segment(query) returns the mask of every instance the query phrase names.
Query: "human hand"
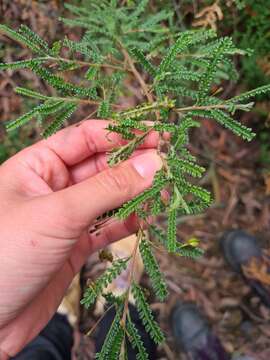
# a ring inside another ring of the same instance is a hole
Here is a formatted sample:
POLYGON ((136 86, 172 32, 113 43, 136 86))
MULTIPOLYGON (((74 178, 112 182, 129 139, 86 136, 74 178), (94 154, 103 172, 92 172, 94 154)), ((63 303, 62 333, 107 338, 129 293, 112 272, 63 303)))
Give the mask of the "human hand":
POLYGON ((0 197, 1 201, 0 218, 0 251, 1 255, 0 270, 0 358, 4 360, 7 356, 13 356, 38 334, 55 312, 74 276, 80 269, 90 254, 112 242, 135 232, 138 225, 134 215, 125 221, 116 221, 101 230, 98 236, 89 232, 89 228, 96 218, 105 212, 118 207, 138 194, 151 185, 155 172, 161 168, 161 160, 154 149, 158 141, 158 134, 154 132, 150 133, 134 157, 113 168, 108 168, 106 161, 106 152, 123 141, 114 132, 108 141, 106 127, 109 122, 101 120, 91 120, 63 130, 51 137, 23 150, 0 166, 0 197))

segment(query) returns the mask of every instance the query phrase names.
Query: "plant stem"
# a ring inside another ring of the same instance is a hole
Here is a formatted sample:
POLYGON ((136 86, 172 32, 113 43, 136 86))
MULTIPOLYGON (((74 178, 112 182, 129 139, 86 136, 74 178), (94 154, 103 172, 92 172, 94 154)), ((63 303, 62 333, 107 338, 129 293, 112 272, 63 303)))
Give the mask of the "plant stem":
POLYGON ((129 295, 130 295, 132 281, 135 268, 135 265, 137 253, 140 241, 142 237, 143 232, 142 228, 140 228, 137 233, 137 237, 136 241, 132 254, 130 269, 128 281, 129 285, 127 290, 126 295, 124 307, 122 320, 121 320, 123 328, 125 329, 125 325, 128 311, 129 295))
MULTIPOLYGON (((172 111, 177 112, 185 112, 195 110, 202 110, 221 109, 228 109, 230 105, 222 103, 224 104, 217 104, 205 106, 191 106, 180 108, 176 108, 172 109, 172 111)), ((235 109, 241 109, 245 108, 245 105, 247 105, 246 107, 247 109, 249 105, 250 107, 252 103, 248 104, 235 104, 235 109)))
POLYGON ((149 91, 147 85, 141 75, 137 70, 135 66, 134 62, 127 51, 120 42, 119 44, 122 52, 124 56, 124 57, 129 65, 132 72, 139 83, 140 84, 145 96, 146 96, 147 100, 151 103, 155 100, 154 99, 152 95, 149 91))
POLYGON ((99 67, 109 68, 111 69, 125 71, 132 72, 132 70, 125 67, 123 67, 111 64, 103 63, 100 64, 88 62, 84 61, 67 59, 62 57, 54 57, 48 56, 44 58, 53 61, 62 61, 68 63, 75 63, 81 66, 82 67, 86 66, 99 67))
POLYGON ((113 304, 107 308, 102 315, 90 329, 86 334, 86 336, 90 336, 92 333, 97 327, 102 320, 106 315, 115 305, 113 304))

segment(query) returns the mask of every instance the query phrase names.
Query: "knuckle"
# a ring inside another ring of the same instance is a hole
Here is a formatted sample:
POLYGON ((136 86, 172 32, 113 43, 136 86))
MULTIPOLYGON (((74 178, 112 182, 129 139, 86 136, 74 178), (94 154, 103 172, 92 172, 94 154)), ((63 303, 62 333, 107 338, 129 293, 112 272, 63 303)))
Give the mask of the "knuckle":
POLYGON ((129 169, 117 168, 113 169, 109 169, 103 179, 103 185, 105 188, 105 190, 109 192, 114 191, 119 192, 123 195, 128 196, 126 197, 132 196, 132 195, 134 191, 134 186, 133 182, 134 176, 129 169))

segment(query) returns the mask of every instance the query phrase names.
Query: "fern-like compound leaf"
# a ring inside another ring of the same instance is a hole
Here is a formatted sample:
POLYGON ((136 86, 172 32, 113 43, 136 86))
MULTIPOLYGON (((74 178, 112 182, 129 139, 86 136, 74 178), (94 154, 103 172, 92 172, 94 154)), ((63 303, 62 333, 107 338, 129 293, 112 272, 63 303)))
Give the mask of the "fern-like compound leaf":
POLYGON ((21 34, 26 38, 38 48, 40 49, 40 53, 44 53, 45 55, 49 53, 49 49, 48 45, 39 35, 32 31, 29 27, 25 25, 21 25, 19 29, 19 33, 21 34))
POLYGON ((68 120, 76 109, 78 105, 74 104, 65 104, 64 109, 63 107, 62 111, 49 126, 45 129, 43 133, 43 137, 46 138, 52 135, 57 131, 60 129, 64 122, 68 120))
POLYGON ((102 294, 102 292, 108 285, 114 279, 124 270, 126 269, 129 259, 120 259, 113 262, 110 268, 109 268, 92 284, 87 288, 81 301, 81 305, 82 304, 87 308, 89 308, 94 302, 97 297, 102 294))
POLYGON ((175 253, 176 255, 181 256, 195 260, 201 257, 204 253, 204 252, 201 248, 195 247, 190 247, 192 246, 186 247, 182 247, 178 245, 175 253))
POLYGON ((134 11, 132 12, 131 17, 132 21, 131 26, 133 25, 133 22, 137 22, 138 21, 138 17, 144 12, 149 2, 149 0, 140 0, 138 4, 136 4, 136 7, 134 11))
POLYGON ((15 90, 16 93, 21 95, 36 99, 43 100, 50 100, 50 97, 32 90, 25 88, 20 87, 16 87, 15 90))
POLYGON ((14 120, 10 122, 6 125, 6 129, 7 131, 11 131, 18 128, 19 127, 25 124, 31 120, 36 115, 38 111, 37 112, 38 107, 35 108, 24 114, 15 120, 14 120))
MULTIPOLYGON (((201 248, 188 246, 183 247, 183 245, 177 241, 176 244, 176 249, 174 254, 188 258, 194 259, 198 258, 204 254, 204 252, 201 248)), ((160 228, 154 225, 150 225, 149 229, 150 233, 153 237, 155 239, 160 243, 165 246, 166 246, 167 241, 167 237, 165 232, 160 228)))
POLYGON ((251 98, 268 93, 269 91, 270 93, 270 84, 266 84, 268 85, 265 85, 249 91, 236 96, 231 99, 230 99, 226 102, 231 103, 239 103, 243 101, 245 101, 251 98))
POLYGON ((158 69, 157 75, 160 76, 168 70, 175 58, 177 54, 181 53, 183 51, 188 48, 192 41, 192 36, 190 32, 183 32, 185 33, 181 33, 178 39, 173 46, 169 49, 167 54, 163 59, 158 69))
POLYGON ((144 237, 140 242, 139 247, 140 252, 142 257, 146 272, 147 272, 149 276, 155 293, 158 298, 162 301, 164 301, 168 294, 166 283, 162 274, 161 273, 157 260, 156 260, 149 243, 144 237))
POLYGON ((204 172, 205 172, 205 168, 204 168, 193 162, 185 159, 182 159, 173 157, 169 159, 168 158, 168 163, 171 165, 169 166, 175 168, 174 172, 185 173, 186 173, 192 176, 193 177, 201 178, 204 172))
POLYGON ((46 62, 47 60, 47 58, 34 58, 36 59, 23 60, 14 62, 6 63, 0 63, 0 70, 14 70, 26 68, 32 69, 35 65, 39 66, 42 62, 46 62))
POLYGON ((142 193, 133 199, 126 203, 117 211, 116 216, 121 219, 125 219, 126 218, 134 212, 135 212, 138 207, 144 202, 152 198, 157 194, 165 187, 169 180, 161 176, 156 176, 156 180, 155 180, 153 185, 152 188, 146 190, 142 193))
POLYGON ((49 101, 45 101, 42 105, 39 106, 38 111, 41 114, 45 116, 47 116, 51 114, 53 114, 61 110, 62 110, 65 105, 64 101, 60 100, 47 100, 49 101))
POLYGON ((201 80, 199 86, 200 98, 200 102, 202 102, 205 97, 206 97, 208 93, 213 80, 218 68, 219 63, 223 60, 224 55, 227 51, 233 47, 233 44, 231 38, 226 37, 224 38, 223 38, 218 41, 218 45, 212 54, 212 58, 209 62, 205 72, 204 73, 201 78, 201 80))
POLYGON ((39 114, 45 115, 49 115, 58 111, 64 106, 64 102, 62 101, 47 101, 42 104, 37 106, 28 112, 24 114, 18 118, 10 122, 6 125, 6 131, 10 131, 14 130, 30 121, 31 120, 36 116, 39 114))
POLYGON ((98 117, 102 119, 106 119, 109 118, 111 111, 110 103, 109 100, 103 100, 100 104, 98 110, 98 117))
POLYGON ((40 46, 39 46, 34 42, 27 37, 26 37, 22 34, 16 31, 11 29, 5 25, 0 24, 0 32, 2 32, 6 35, 22 44, 26 46, 35 53, 39 54, 41 51, 40 46))
POLYGON ((115 360, 119 358, 120 357, 114 357, 116 358, 111 357, 112 351, 113 349, 116 353, 120 350, 119 347, 121 348, 122 341, 124 336, 124 332, 121 326, 121 319, 123 310, 123 306, 119 306, 116 312, 116 314, 114 319, 108 332, 101 350, 100 352, 96 354, 95 358, 98 360, 115 360))
POLYGON ((98 70, 98 68, 93 66, 90 66, 85 75, 85 78, 88 80, 92 80, 96 77, 98 70))
POLYGON ((130 51, 132 55, 137 61, 146 71, 147 72, 154 77, 156 76, 156 69, 150 61, 146 58, 144 54, 140 49, 134 48, 130 50, 130 51))
MULTIPOLYGON (((109 353, 104 359, 109 360, 113 360, 120 359, 120 356, 123 342, 125 334, 125 332, 121 325, 120 323, 120 325, 117 333, 115 334, 114 339, 111 345, 109 353)), ((98 359, 102 359, 102 357, 98 357, 98 359)), ((126 352, 126 349, 125 350, 126 352)))
POLYGON ((134 283, 132 285, 132 291, 140 317, 147 331, 156 344, 158 344, 162 343, 165 339, 164 335, 161 330, 159 326, 155 320, 151 309, 145 298, 143 291, 140 286, 134 283))
POLYGON ((67 82, 59 76, 55 75, 45 68, 40 66, 38 66, 35 64, 32 68, 32 70, 50 85, 54 87, 56 89, 60 91, 68 93, 70 95, 74 95, 78 97, 87 97, 91 99, 96 99, 97 96, 95 88, 87 88, 83 87, 67 82))
POLYGON ((138 331, 136 327, 133 323, 130 318, 130 316, 127 317, 126 329, 132 348, 137 351, 136 358, 136 360, 147 360, 150 358, 149 357, 145 348, 142 340, 138 331))
POLYGON ((248 141, 250 141, 255 137, 255 133, 251 131, 253 130, 252 129, 245 126, 239 122, 232 118, 227 114, 224 112, 220 110, 211 110, 210 112, 212 117, 219 123, 228 129, 229 129, 234 133, 239 136, 248 141))
MULTIPOLYGON (((121 162, 122 161, 127 160, 130 156, 138 147, 138 146, 142 144, 146 136, 146 134, 139 137, 139 136, 132 141, 130 141, 127 145, 121 146, 123 147, 113 149, 109 154, 108 164, 111 166, 115 165, 121 162)), ((123 131, 117 131, 119 132, 123 135, 124 135, 130 132, 125 132, 123 128, 123 131)), ((128 139, 131 137, 127 136, 126 138, 128 139)), ((114 128, 117 129, 117 128, 118 127, 114 128)))

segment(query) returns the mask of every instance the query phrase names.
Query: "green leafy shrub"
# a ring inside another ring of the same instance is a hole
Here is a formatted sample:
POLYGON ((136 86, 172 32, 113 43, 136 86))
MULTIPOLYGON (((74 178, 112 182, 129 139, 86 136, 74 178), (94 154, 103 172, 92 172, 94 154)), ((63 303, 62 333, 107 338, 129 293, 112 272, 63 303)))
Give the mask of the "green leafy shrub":
MULTIPOLYGON (((67 38, 50 45, 23 24, 17 31, 1 25, 0 31, 33 51, 33 58, 9 64, 0 64, 0 70, 24 68, 29 69, 54 88, 56 95, 50 96, 23 87, 14 88, 17 93, 36 100, 36 107, 6 125, 9 132, 37 118, 45 137, 50 136, 64 124, 80 106, 90 105, 91 113, 99 118, 111 120, 108 130, 120 134, 127 141, 126 145, 114 148, 109 155, 109 165, 114 166, 129 158, 153 129, 160 133, 159 152, 165 166, 156 174, 152 187, 117 209, 103 215, 101 221, 111 217, 124 219, 134 212, 141 218, 141 224, 146 223, 149 215, 168 214, 167 234, 153 224, 149 227, 155 238, 155 247, 165 247, 169 253, 194 258, 200 256, 202 252, 195 242, 183 243, 177 237, 177 217, 182 214, 196 214, 205 210, 211 203, 211 194, 196 183, 204 171, 188 149, 190 130, 201 125, 201 119, 207 118, 217 122, 245 140, 251 141, 255 134, 233 117, 243 111, 250 111, 253 105, 250 99, 270 91, 269 84, 225 100, 222 96, 222 91, 212 91, 212 86, 218 87, 223 79, 235 78, 235 70, 231 59, 234 54, 243 54, 229 37, 218 38, 213 30, 191 30, 178 33, 171 21, 172 13, 166 10, 150 13, 148 1, 144 0, 128 2, 126 6, 120 6, 116 0, 88 0, 86 7, 66 6, 74 14, 74 19, 63 19, 67 25, 85 28, 82 39, 76 42, 67 38), (129 80, 139 89, 136 106, 123 108, 119 101, 120 97, 130 97, 129 80), (170 194, 170 200, 165 202, 160 193, 165 188, 170 194), (166 141, 162 136, 165 131, 172 135, 166 141), (69 73, 69 77, 62 77, 63 72, 69 73)), ((86 307, 90 307, 107 286, 125 269, 130 260, 130 286, 119 298, 109 294, 103 295, 116 309, 116 315, 100 353, 96 355, 97 359, 118 359, 125 350, 126 338, 136 350, 138 359, 148 359, 141 339, 129 315, 127 304, 131 291, 135 299, 139 314, 149 334, 158 345, 165 339, 152 313, 143 290, 133 279, 135 254, 140 251, 155 293, 160 300, 165 300, 167 293, 166 283, 153 252, 152 243, 140 227, 132 258, 114 260, 111 267, 86 290, 82 302, 86 307)))

